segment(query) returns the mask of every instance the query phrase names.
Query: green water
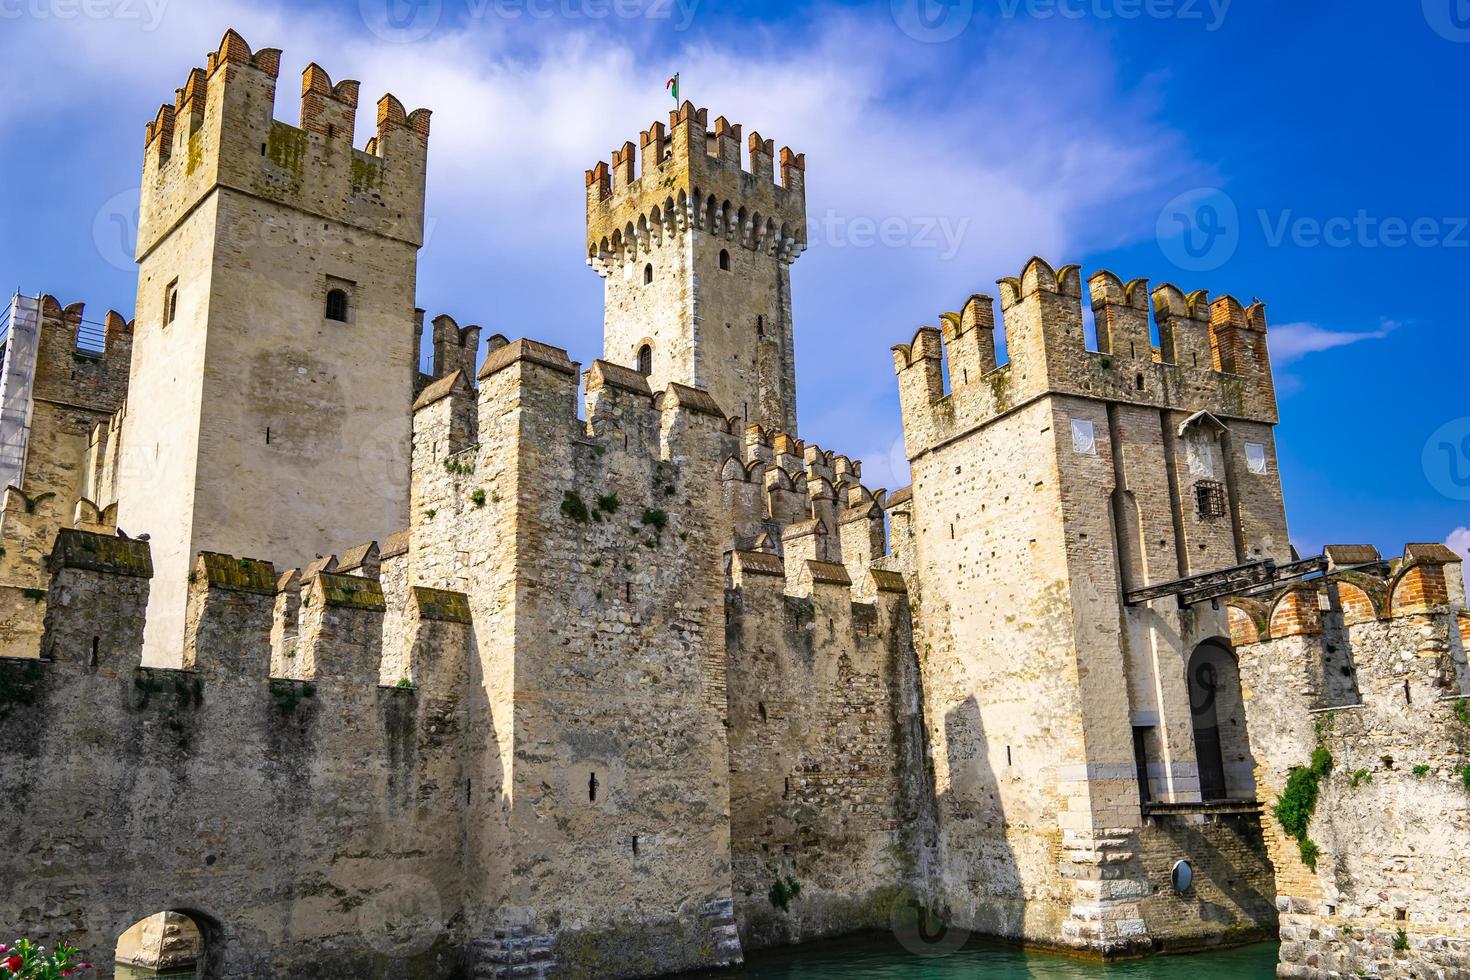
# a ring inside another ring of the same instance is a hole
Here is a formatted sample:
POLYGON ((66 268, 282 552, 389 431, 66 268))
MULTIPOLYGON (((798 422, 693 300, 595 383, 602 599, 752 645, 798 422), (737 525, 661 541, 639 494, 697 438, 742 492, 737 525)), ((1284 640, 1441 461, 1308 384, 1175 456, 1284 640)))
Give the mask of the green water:
POLYGON ((1268 980, 1275 977, 1278 948, 1274 943, 1192 955, 1165 956, 1106 965, 974 941, 948 956, 924 956, 913 954, 888 937, 851 939, 751 955, 743 969, 699 976, 749 980, 967 980, 1081 980, 1088 977, 1109 980, 1268 980))
MULTIPOLYGON (((1106 965, 1039 953, 1023 952, 1010 947, 974 942, 947 956, 919 956, 888 938, 858 938, 752 955, 742 969, 696 975, 711 980, 961 980, 1089 980, 1269 980, 1275 976, 1278 945, 1263 944, 1219 952, 1153 958, 1106 965)), ((119 965, 116 975, 119 980, 177 980, 194 977, 193 971, 158 974, 119 965)))

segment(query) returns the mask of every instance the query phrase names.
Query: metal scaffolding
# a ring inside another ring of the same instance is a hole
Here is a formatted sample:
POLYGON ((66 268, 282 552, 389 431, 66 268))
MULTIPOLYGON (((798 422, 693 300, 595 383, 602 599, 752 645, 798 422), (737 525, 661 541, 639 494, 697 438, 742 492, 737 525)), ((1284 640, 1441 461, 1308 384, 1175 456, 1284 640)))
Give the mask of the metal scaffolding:
POLYGON ((32 394, 37 358, 41 305, 39 299, 15 293, 0 315, 0 488, 11 485, 20 486, 31 428, 32 394))

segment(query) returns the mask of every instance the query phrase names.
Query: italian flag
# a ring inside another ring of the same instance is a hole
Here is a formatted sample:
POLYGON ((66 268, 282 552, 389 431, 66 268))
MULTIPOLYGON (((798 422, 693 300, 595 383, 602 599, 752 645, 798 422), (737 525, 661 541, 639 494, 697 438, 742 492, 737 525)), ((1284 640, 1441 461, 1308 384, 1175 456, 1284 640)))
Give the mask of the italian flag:
POLYGON ((679 73, 676 73, 666 81, 666 88, 670 93, 677 104, 679 100, 679 73))

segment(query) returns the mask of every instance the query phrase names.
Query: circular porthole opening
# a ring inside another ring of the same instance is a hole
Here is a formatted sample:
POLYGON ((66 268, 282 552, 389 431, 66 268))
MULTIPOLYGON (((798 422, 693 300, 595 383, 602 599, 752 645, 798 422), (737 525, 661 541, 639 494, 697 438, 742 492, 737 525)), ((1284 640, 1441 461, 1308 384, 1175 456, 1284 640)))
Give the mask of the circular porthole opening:
POLYGON ((1192 884, 1194 875, 1191 863, 1187 860, 1179 860, 1174 864, 1171 875, 1172 884, 1175 891, 1181 894, 1189 890, 1192 884))

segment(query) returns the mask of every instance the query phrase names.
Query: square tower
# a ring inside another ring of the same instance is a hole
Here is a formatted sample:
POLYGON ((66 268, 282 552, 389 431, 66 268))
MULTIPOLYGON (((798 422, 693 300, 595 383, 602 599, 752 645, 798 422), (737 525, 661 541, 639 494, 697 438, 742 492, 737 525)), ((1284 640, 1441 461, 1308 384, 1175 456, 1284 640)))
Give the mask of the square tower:
POLYGON ((168 661, 181 643, 187 579, 193 554, 201 550, 256 556, 289 568, 345 542, 382 538, 407 522, 409 444, 418 323, 414 309, 416 257, 421 242, 429 111, 408 112, 389 94, 378 103, 377 135, 361 151, 352 145, 359 83, 332 80, 314 63, 303 74, 300 126, 271 118, 281 52, 252 49, 232 30, 147 128, 138 242, 137 322, 118 480, 119 522, 129 533, 149 533, 156 571, 148 613, 148 660, 168 661))
POLYGON ((588 262, 605 280, 604 358, 639 368, 656 391, 673 382, 707 390, 725 414, 774 430, 796 433, 795 382, 789 266, 805 247, 804 157, 784 147, 780 154, 781 184, 774 182, 774 143, 753 132, 749 139, 749 170, 741 167, 741 127, 718 117, 712 131, 707 129, 708 112, 687 102, 671 113, 668 127, 658 121, 640 136, 639 169, 632 141, 613 152, 611 170, 605 161, 586 172, 588 262))
MULTIPOLYGON (((1210 845, 1217 853, 1262 854, 1254 814, 1255 784, 1226 612, 1221 604, 1129 600, 1129 593, 1250 562, 1292 559, 1272 438, 1277 412, 1267 348, 1264 307, 1148 283, 1099 272, 1089 282, 1099 350, 1085 349, 1080 268, 1055 269, 1037 257, 1018 276, 999 281, 1008 363, 997 364, 994 301, 980 294, 894 350, 907 454, 912 468, 913 549, 920 610, 915 629, 933 738, 945 894, 972 929, 1114 955, 1170 940, 1181 926, 1151 883, 1169 880, 1170 863, 1183 856, 1167 834, 1221 833, 1210 845), (1223 809, 1243 814, 1238 824, 1206 822, 1223 809), (1151 341, 1150 294, 1160 343, 1151 341)), ((1199 858, 1195 892, 1265 931, 1275 914, 1269 895, 1240 865, 1223 872, 1199 858)), ((1201 919, 1187 929, 1218 928, 1201 919)))

